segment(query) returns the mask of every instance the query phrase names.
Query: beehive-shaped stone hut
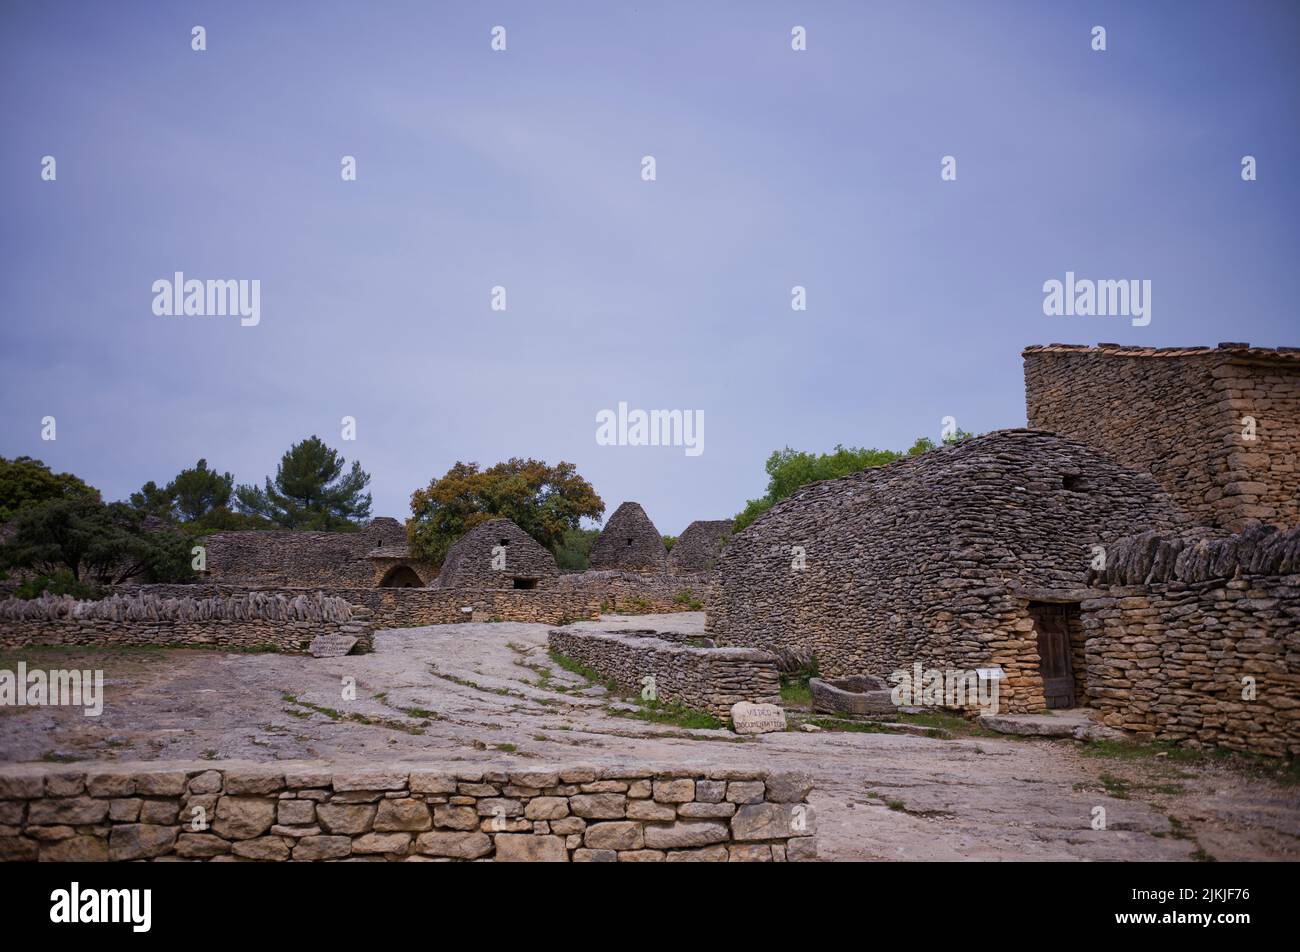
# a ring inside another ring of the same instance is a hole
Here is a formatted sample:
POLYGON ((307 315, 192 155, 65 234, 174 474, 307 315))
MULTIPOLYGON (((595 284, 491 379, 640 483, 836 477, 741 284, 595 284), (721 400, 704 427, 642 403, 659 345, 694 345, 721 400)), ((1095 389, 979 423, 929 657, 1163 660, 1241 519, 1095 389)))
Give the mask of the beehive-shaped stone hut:
POLYGON ((666 571, 668 553, 660 534, 639 503, 628 501, 619 506, 593 544, 590 555, 590 568, 600 570, 618 570, 653 573, 661 573, 666 571))
POLYGON ((436 582, 438 588, 532 589, 547 586, 549 581, 560 574, 553 555, 509 519, 501 518, 484 522, 465 533, 449 550, 436 582))
POLYGON ((678 538, 668 555, 668 569, 671 574, 690 574, 707 573, 714 569, 724 541, 734 531, 734 522, 730 520, 696 520, 689 525, 678 538))
POLYGON ((719 561, 716 598, 709 605, 709 627, 720 644, 815 652, 823 676, 872 675, 885 678, 898 671, 1002 669, 998 699, 1001 711, 1028 711, 1082 704, 1083 650, 1080 604, 1087 596, 1087 573, 1106 547, 1137 530, 1181 525, 1187 518, 1151 476, 1124 468, 1091 447, 1040 430, 1002 430, 857 474, 804 486, 730 539, 719 561))

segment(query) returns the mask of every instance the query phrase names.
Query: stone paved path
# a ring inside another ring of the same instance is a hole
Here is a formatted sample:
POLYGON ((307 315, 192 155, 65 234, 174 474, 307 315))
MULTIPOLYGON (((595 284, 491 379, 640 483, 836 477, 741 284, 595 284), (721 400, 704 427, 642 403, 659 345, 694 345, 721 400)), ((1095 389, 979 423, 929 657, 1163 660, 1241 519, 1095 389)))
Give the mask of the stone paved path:
MULTIPOLYGON (((656 761, 716 766, 754 764, 805 769, 814 775, 821 853, 826 859, 943 860, 1300 859, 1300 798, 1296 787, 1216 761, 1086 756, 1074 741, 991 737, 944 740, 897 734, 787 732, 740 740, 726 731, 692 731, 619 716, 602 690, 552 664, 545 651, 546 625, 478 623, 383 632, 370 655, 331 659, 186 650, 36 650, 0 655, 0 666, 104 668, 107 699, 102 717, 90 718, 71 708, 0 708, 0 760, 325 759, 340 761, 419 760, 510 763, 656 761), (1108 830, 1091 830, 1092 809, 1106 808, 1108 830), (342 698, 343 678, 356 679, 356 701, 342 698)), ((702 632, 701 612, 583 622, 582 627, 655 627, 702 632)))

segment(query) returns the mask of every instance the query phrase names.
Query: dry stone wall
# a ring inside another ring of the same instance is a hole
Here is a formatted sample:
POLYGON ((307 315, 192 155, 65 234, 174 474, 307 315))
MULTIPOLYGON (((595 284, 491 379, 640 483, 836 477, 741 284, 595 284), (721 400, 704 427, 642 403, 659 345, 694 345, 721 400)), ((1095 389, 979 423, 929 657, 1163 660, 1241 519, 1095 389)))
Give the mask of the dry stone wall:
MULTIPOLYGON (((475 589, 449 590, 426 588, 367 588, 330 588, 326 594, 369 610, 371 626, 377 630, 492 620, 559 625, 578 620, 599 619, 599 602, 589 595, 579 592, 475 589)), ((201 584, 197 585, 149 585, 134 590, 154 593, 162 597, 195 596, 245 596, 249 590, 239 586, 201 584)), ((303 590, 287 590, 295 594, 304 594, 303 590)))
POLYGON ((1102 344, 1094 347, 1055 344, 1027 348, 1023 354, 1029 426, 1049 430, 1096 447, 1123 464, 1153 474, 1198 524, 1240 529, 1252 518, 1284 526, 1300 524, 1300 348, 1252 348, 1248 344, 1226 343, 1214 348, 1147 348, 1102 344), (1253 432, 1243 422, 1247 416, 1254 420, 1253 432))
POLYGON ((1009 430, 992 433, 864 472, 803 487, 733 537, 723 551, 706 627, 719 644, 816 654, 824 678, 869 675, 883 678, 920 662, 926 669, 1001 667, 1000 704, 1005 712, 1036 711, 1045 705, 1031 601, 1083 599, 1094 546, 1110 546, 1139 527, 1169 528, 1185 518, 1150 476, 1125 469, 1090 447, 1040 431, 1009 430))
POLYGON ((368 555, 377 548, 407 545, 405 530, 394 518, 375 518, 367 527, 355 532, 326 532, 283 530, 255 530, 215 533, 204 538, 207 577, 209 581, 270 587, 365 586, 372 584, 374 569, 368 555))
POLYGON ((399 628, 478 621, 520 622, 561 625, 580 620, 597 620, 600 615, 599 602, 584 593, 542 590, 474 589, 414 589, 346 590, 346 597, 372 609, 377 629, 399 628))
POLYGON ((555 586, 558 590, 584 593, 595 599, 606 611, 630 614, 665 613, 701 610, 706 607, 712 580, 711 575, 661 575, 619 571, 590 570, 579 573, 565 573, 556 580, 555 586))
POLYGON ((512 589, 531 585, 545 589, 560 573, 553 555, 509 519, 494 519, 474 527, 454 543, 448 553, 437 580, 438 588, 512 589))
POLYGON ((734 532, 734 521, 729 520, 697 520, 691 523, 677 539, 668 555, 668 570, 671 574, 689 575, 713 572, 724 542, 734 532))
POLYGON ((306 591, 252 591, 202 594, 187 592, 188 586, 160 586, 161 592, 142 590, 114 594, 100 601, 78 601, 68 596, 28 600, 8 599, 0 603, 0 646, 8 648, 35 646, 100 646, 209 647, 230 650, 270 650, 285 653, 305 653, 315 636, 324 634, 356 637, 358 653, 372 650, 374 624, 371 610, 343 598, 306 591))
POLYGON ((556 630, 548 634, 548 648, 575 660, 628 688, 642 691, 645 677, 653 677, 658 700, 670 704, 678 703, 726 721, 730 715, 732 705, 742 701, 780 705, 780 681, 775 658, 767 652, 741 648, 699 648, 670 642, 638 632, 603 632, 556 630))
POLYGON ((598 570, 615 570, 645 573, 662 573, 666 571, 668 552, 659 533, 639 503, 629 501, 622 503, 606 523, 604 528, 593 544, 590 554, 590 568, 598 570))
POLYGON ((1144 533, 1116 545, 1104 572, 1093 573, 1100 595, 1082 603, 1085 638, 1086 689, 1091 705, 1103 712, 1105 723, 1156 740, 1225 747, 1293 758, 1300 750, 1300 527, 1284 531, 1254 523, 1241 534, 1223 536, 1205 531, 1179 534, 1144 533))
POLYGON ((806 775, 753 769, 712 769, 680 766, 469 768, 401 766, 355 769, 316 763, 264 764, 126 764, 87 769, 33 765, 0 766, 0 861, 576 861, 666 862, 811 861, 816 859, 815 815, 806 800, 813 784, 806 775))

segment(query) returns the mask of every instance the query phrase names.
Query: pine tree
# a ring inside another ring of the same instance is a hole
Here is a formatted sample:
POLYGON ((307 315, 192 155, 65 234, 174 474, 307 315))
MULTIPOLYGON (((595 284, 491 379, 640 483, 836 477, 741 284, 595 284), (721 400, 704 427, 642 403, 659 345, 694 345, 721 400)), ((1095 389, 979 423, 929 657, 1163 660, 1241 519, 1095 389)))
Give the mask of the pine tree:
POLYGON ((273 480, 268 476, 264 488, 248 485, 240 485, 235 493, 237 507, 243 512, 264 518, 284 528, 344 531, 354 529, 370 515, 371 495, 364 491, 371 478, 356 461, 344 475, 345 459, 314 435, 308 439, 293 445, 283 456, 273 480))

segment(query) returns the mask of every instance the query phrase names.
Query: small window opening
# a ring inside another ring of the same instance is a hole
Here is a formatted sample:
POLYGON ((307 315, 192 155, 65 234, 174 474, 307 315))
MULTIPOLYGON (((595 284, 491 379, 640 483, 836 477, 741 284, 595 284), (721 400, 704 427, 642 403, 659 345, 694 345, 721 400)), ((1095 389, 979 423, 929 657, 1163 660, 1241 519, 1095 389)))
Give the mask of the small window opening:
POLYGON ((530 590, 537 588, 538 579, 534 578, 523 578, 517 577, 513 579, 513 585, 514 589, 519 589, 530 590))
POLYGON ((632 547, 634 542, 634 540, 631 536, 627 539, 627 543, 628 547, 632 547))
POLYGON ((1063 488, 1068 491, 1077 492, 1086 492, 1091 490, 1091 484, 1080 474, 1063 474, 1063 488))

